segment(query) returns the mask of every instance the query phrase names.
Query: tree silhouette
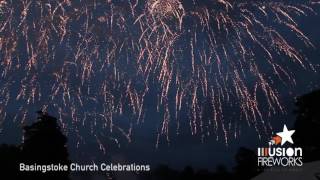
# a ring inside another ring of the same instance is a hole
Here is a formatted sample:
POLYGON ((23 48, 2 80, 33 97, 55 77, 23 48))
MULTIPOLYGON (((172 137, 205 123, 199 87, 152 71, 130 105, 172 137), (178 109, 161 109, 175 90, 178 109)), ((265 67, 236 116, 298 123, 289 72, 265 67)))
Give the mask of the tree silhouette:
MULTIPOLYGON (((67 139, 61 132, 59 127, 57 123, 57 119, 41 112, 39 112, 38 122, 35 123, 30 126, 24 127, 24 141, 22 145, 22 153, 23 161, 28 164, 32 164, 35 163, 44 165, 51 164, 61 164, 68 165, 71 163, 68 159, 68 153, 66 145, 67 139)), ((29 175, 33 177, 35 174, 42 179, 58 179, 55 177, 59 176, 59 179, 64 180, 68 179, 69 172, 50 172, 48 173, 30 173, 29 175)))
POLYGON ((41 112, 39 114, 38 121, 29 126, 24 126, 23 138, 23 142, 20 146, 16 146, 0 145, 0 164, 1 170, 5 169, 1 174, 2 177, 6 177, 9 179, 22 179, 45 180, 57 179, 62 180, 69 180, 69 171, 48 172, 44 173, 38 171, 36 172, 19 172, 19 164, 23 163, 31 165, 35 164, 42 165, 59 164, 69 165, 68 153, 66 145, 67 139, 61 132, 59 127, 57 123, 57 119, 41 112))
POLYGON ((297 98, 296 105, 297 109, 295 111, 296 116, 295 129, 296 130, 293 135, 295 146, 303 148, 303 158, 304 162, 307 162, 320 159, 320 101, 320 90, 318 90, 302 96, 297 98))

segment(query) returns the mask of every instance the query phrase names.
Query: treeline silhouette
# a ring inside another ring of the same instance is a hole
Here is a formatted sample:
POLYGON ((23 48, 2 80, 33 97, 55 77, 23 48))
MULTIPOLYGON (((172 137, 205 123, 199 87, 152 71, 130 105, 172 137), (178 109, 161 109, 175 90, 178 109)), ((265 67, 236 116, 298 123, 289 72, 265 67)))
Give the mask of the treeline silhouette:
POLYGON ((145 173, 139 177, 142 180, 248 180, 262 172, 262 170, 257 165, 257 157, 254 151, 243 147, 241 147, 236 154, 235 159, 237 164, 230 172, 226 167, 222 165, 217 166, 216 170, 212 172, 206 169, 195 170, 190 166, 185 167, 184 170, 180 171, 174 170, 165 165, 158 166, 156 169, 149 173, 145 173))
MULTIPOLYGON (((69 180, 70 172, 51 172, 43 173, 39 172, 29 173, 19 171, 19 163, 32 164, 36 163, 41 165, 52 164, 63 164, 68 165, 72 162, 69 159, 66 143, 67 139, 63 134, 58 126, 57 119, 45 113, 39 111, 38 120, 31 125, 23 127, 23 142, 17 146, 4 144, 0 145, 0 179, 19 180, 29 179, 36 180, 69 180)), ((195 170, 190 166, 185 167, 182 171, 172 169, 165 165, 161 165, 149 172, 136 175, 134 179, 149 180, 248 180, 264 171, 257 166, 257 157, 255 151, 241 147, 235 156, 236 166, 229 171, 225 166, 219 165, 214 172, 205 169, 199 170, 195 170)), ((296 115, 295 129, 296 131, 293 137, 296 146, 303 148, 303 157, 305 162, 320 160, 320 90, 296 98, 296 109, 294 112, 296 115)), ((112 176, 107 179, 117 179, 112 176)))

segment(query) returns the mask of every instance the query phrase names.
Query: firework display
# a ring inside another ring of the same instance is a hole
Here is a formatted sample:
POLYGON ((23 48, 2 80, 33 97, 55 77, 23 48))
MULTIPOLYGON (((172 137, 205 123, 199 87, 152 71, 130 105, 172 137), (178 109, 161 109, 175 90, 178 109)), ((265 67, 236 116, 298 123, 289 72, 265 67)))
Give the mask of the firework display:
POLYGON ((18 121, 23 124, 29 115, 40 109, 58 114, 60 122, 64 130, 78 132, 82 126, 96 137, 98 144, 100 133, 120 133, 130 142, 133 127, 149 120, 145 117, 149 109, 154 108, 162 119, 154 125, 158 127, 157 136, 157 144, 161 136, 170 141, 171 134, 179 134, 181 124, 190 125, 190 132, 194 135, 221 137, 227 144, 229 136, 239 136, 241 123, 254 127, 259 135, 261 131, 265 131, 272 126, 264 119, 275 113, 285 111, 277 87, 277 82, 281 82, 289 87, 295 86, 295 76, 289 67, 296 66, 311 71, 317 71, 299 49, 294 46, 294 41, 302 42, 306 47, 315 48, 312 42, 300 28, 296 18, 316 13, 314 9, 319 2, 313 1, 294 1, 276 0, 272 1, 244 0, 77 0, 23 0, 19 1, 3 0, 0 4, 0 109, 1 125, 5 120, 18 121), (229 114, 230 110, 238 111, 241 116, 236 118, 229 114), (119 118, 129 119, 125 125, 121 125, 119 118), (94 131, 98 125, 103 131, 94 131))

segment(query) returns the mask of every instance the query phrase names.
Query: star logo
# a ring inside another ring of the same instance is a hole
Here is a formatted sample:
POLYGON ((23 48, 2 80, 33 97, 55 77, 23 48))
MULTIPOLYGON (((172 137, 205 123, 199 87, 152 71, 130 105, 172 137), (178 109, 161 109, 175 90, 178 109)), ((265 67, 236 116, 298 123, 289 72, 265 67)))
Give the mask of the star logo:
POLYGON ((287 142, 291 142, 289 143, 293 144, 293 141, 291 136, 294 134, 295 130, 288 130, 286 125, 284 125, 283 130, 283 132, 280 132, 276 134, 281 137, 281 145, 285 144, 287 142))

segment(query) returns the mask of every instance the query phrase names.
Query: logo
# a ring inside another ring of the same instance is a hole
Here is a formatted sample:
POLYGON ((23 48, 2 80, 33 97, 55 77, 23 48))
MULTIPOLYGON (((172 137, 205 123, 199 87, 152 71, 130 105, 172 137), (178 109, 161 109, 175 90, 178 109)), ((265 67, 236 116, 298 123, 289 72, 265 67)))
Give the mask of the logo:
POLYGON ((302 148, 298 147, 290 147, 290 145, 294 144, 293 140, 292 139, 292 135, 294 134, 295 130, 288 130, 286 125, 284 125, 283 130, 282 132, 278 132, 275 136, 274 135, 268 143, 269 147, 260 147, 257 149, 258 161, 258 166, 263 167, 270 167, 277 166, 290 167, 301 166, 303 165, 302 158, 302 148))

